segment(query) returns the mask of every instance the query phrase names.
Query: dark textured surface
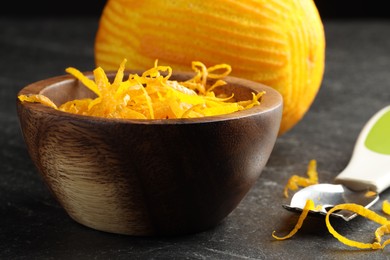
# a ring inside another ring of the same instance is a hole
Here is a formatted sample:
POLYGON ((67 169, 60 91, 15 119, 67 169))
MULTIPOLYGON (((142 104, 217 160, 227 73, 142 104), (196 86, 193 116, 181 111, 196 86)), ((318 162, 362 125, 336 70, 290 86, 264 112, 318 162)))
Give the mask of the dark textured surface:
MULTIPOLYGON (((288 202, 282 195, 284 185, 292 173, 304 174, 309 159, 317 159, 321 182, 331 182, 334 176, 346 166, 351 155, 355 140, 361 128, 371 115, 390 102, 390 21, 326 21, 327 53, 326 70, 322 87, 310 111, 295 128, 278 139, 270 160, 255 186, 236 209, 218 226, 208 231, 188 236, 151 238, 122 236, 92 230, 73 222, 53 199, 34 168, 28 155, 20 131, 15 108, 16 94, 24 85, 45 78, 63 74, 66 67, 73 66, 81 70, 90 70, 94 68, 93 51, 94 36, 97 28, 97 19, 41 19, 23 20, 2 18, 0 22, 0 129, 1 133, 0 210, 0 259, 308 259, 383 259, 390 258, 390 250, 364 251, 345 246, 328 233, 322 218, 309 218, 299 232, 291 239, 284 241, 275 241, 270 234, 275 230, 282 236, 294 226, 298 216, 283 209, 281 205, 288 202)), ((335 228, 341 233, 371 243, 376 224, 360 217, 348 222, 333 220, 335 228)), ((390 198, 390 191, 385 191, 373 209, 379 212, 382 200, 390 198)))

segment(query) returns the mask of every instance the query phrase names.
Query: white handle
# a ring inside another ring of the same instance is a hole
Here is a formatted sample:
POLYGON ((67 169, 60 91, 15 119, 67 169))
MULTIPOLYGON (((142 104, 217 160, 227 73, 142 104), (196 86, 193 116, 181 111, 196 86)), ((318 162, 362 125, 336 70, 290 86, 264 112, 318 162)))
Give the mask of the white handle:
POLYGON ((345 169, 336 177, 335 182, 342 184, 353 190, 362 190, 369 189, 379 193, 390 187, 390 106, 387 106, 376 113, 366 124, 363 128, 359 136, 355 145, 351 160, 345 169))

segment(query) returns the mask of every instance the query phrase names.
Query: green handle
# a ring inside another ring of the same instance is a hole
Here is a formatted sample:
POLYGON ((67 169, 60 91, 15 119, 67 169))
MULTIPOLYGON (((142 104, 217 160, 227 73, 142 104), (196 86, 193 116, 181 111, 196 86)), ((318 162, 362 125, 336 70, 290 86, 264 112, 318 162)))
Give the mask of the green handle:
POLYGON ((390 110, 389 110, 383 114, 374 124, 369 132, 365 141, 365 146, 369 149, 375 152, 383 154, 390 155, 390 110))

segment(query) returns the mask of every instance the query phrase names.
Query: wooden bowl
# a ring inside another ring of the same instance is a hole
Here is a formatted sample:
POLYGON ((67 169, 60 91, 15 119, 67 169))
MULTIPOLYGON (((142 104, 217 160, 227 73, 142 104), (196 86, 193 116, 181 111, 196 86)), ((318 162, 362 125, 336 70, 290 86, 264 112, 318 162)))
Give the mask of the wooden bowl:
MULTIPOLYGON (((267 162, 276 140, 281 120, 282 108, 282 97, 276 90, 258 83, 232 77, 227 77, 228 85, 222 89, 228 94, 233 92, 238 100, 252 98, 251 92, 266 91, 260 106, 230 114, 193 119, 139 120, 110 119, 76 115, 55 110, 41 104, 17 101, 17 110, 23 137, 32 160, 50 190, 72 219, 84 225, 102 231, 140 236, 153 235, 174 235, 198 232, 214 227, 232 212, 255 183, 267 162)), ((31 84, 22 89, 18 94, 45 94, 58 105, 72 99, 93 96, 91 92, 71 75, 50 78, 31 84)), ((181 81, 193 77, 191 73, 174 73, 171 78, 181 81)), ((109 73, 110 79, 114 77, 114 73, 109 73)), ((89 71, 86 75, 93 77, 89 71)))

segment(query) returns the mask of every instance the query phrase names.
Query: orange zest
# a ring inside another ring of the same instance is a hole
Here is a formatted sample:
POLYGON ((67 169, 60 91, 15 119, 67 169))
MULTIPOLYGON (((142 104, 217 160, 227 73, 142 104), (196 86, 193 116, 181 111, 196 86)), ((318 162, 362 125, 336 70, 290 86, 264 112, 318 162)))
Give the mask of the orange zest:
POLYGON ((380 243, 381 238, 385 233, 389 233, 388 228, 387 228, 390 223, 386 218, 379 215, 373 211, 366 208, 364 206, 352 203, 347 203, 343 204, 337 205, 328 211, 325 219, 327 228, 332 235, 337 239, 344 244, 352 247, 356 247, 362 249, 379 249, 384 247, 380 243), (338 210, 348 210, 358 214, 379 224, 383 227, 378 228, 375 233, 376 241, 372 243, 365 243, 349 239, 339 234, 331 225, 329 219, 331 213, 338 210))
POLYGON ((18 97, 21 101, 38 102, 58 110, 76 114, 109 118, 144 119, 160 119, 193 118, 226 114, 246 109, 259 105, 265 92, 253 93, 251 100, 235 101, 234 95, 228 96, 216 95, 213 90, 227 83, 223 80, 231 71, 230 65, 221 64, 207 68, 203 63, 196 61, 191 64, 196 73, 194 77, 186 81, 180 82, 170 79, 172 72, 172 68, 168 66, 159 66, 156 61, 153 68, 145 71, 142 75, 131 74, 124 80, 126 59, 121 63, 112 84, 102 68, 98 67, 93 71, 94 81, 73 67, 66 68, 66 72, 72 75, 95 94, 96 98, 73 100, 66 102, 58 107, 48 98, 42 95, 22 95, 18 97), (208 79, 212 79, 212 85, 208 79))
POLYGON ((310 161, 308 165, 306 174, 308 175, 308 178, 302 177, 297 175, 293 175, 288 181, 284 189, 284 195, 287 199, 288 195, 288 190, 292 190, 294 191, 298 189, 300 187, 306 187, 318 183, 318 180, 317 163, 314 159, 310 161))
POLYGON ((307 216, 310 210, 312 210, 314 207, 314 202, 311 200, 307 200, 302 212, 295 226, 286 236, 280 237, 275 235, 275 231, 273 231, 272 235, 275 239, 280 240, 284 240, 290 238, 297 233, 300 228, 302 227, 303 223, 307 216))
POLYGON ((388 215, 390 215, 390 202, 388 200, 384 200, 382 204, 382 208, 383 212, 387 214, 388 215))
POLYGON ((40 103, 53 108, 56 109, 58 109, 56 105, 48 98, 45 96, 41 94, 36 94, 38 95, 19 95, 18 97, 20 101, 25 102, 35 102, 40 103))
MULTIPOLYGON (((354 247, 361 249, 383 249, 386 245, 390 244, 390 239, 385 240, 381 245, 382 237, 387 234, 390 234, 390 221, 386 218, 369 209, 364 207, 364 206, 352 203, 347 203, 341 204, 335 206, 326 213, 325 221, 328 231, 337 239, 342 243, 349 246, 354 247), (376 229, 374 234, 375 238, 373 243, 365 243, 350 239, 342 235, 336 231, 333 227, 330 222, 330 215, 334 212, 340 210, 348 210, 353 212, 368 219, 382 225, 376 229)), ((315 209, 315 206, 312 200, 307 200, 302 212, 294 228, 288 235, 281 237, 275 235, 275 230, 272 234, 273 237, 278 240, 284 240, 290 238, 297 233, 298 230, 300 229, 310 210, 315 209)), ((389 202, 385 201, 383 204, 383 210, 385 211, 389 205, 389 202)))
MULTIPOLYGON (((348 246, 355 247, 361 249, 374 249, 372 250, 382 249, 390 243, 390 238, 382 242, 383 235, 390 235, 390 220, 363 206, 353 203, 344 203, 335 206, 326 212, 325 223, 328 230, 332 235, 342 243, 348 246), (330 217, 332 213, 340 210, 346 210, 350 211, 379 224, 380 226, 374 231, 374 241, 371 243, 366 243, 350 239, 337 232, 330 223, 330 217)), ((294 177, 290 178, 285 190, 285 195, 287 189, 298 189, 298 185, 303 186, 313 184, 318 181, 318 175, 316 169, 315 161, 313 159, 309 164, 307 173, 310 178, 294 177)), ((321 207, 321 205, 315 205, 312 200, 308 199, 294 228, 286 236, 280 237, 275 235, 275 230, 272 234, 273 237, 278 240, 284 240, 290 238, 297 233, 303 224, 304 221, 307 217, 310 210, 315 210, 321 207)), ((390 203, 388 200, 384 200, 382 206, 382 211, 388 215, 390 215, 390 203)), ((365 196, 371 196, 376 195, 376 192, 368 190, 365 196)))
POLYGON ((377 192, 369 190, 365 193, 365 195, 364 196, 368 198, 371 197, 378 195, 377 194, 377 192))

